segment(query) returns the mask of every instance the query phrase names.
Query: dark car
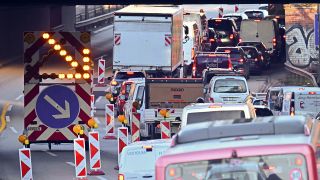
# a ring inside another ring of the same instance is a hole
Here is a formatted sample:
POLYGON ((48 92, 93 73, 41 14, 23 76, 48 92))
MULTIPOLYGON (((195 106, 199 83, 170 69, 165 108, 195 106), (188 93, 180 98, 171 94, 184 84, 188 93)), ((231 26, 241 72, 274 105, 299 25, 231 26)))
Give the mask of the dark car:
POLYGON ((138 71, 116 71, 113 78, 110 83, 111 87, 111 92, 113 96, 115 103, 117 100, 117 98, 120 93, 121 86, 123 82, 131 78, 145 78, 146 76, 144 72, 138 71))
POLYGON ((247 58, 250 64, 250 73, 261 74, 265 66, 265 62, 263 57, 256 48, 257 47, 251 46, 237 46, 239 47, 243 50, 246 55, 247 58))
POLYGON ((213 29, 214 29, 217 35, 218 46, 236 46, 239 41, 239 35, 237 27, 234 20, 233 19, 223 18, 212 18, 208 20, 208 29, 212 28, 213 29))
POLYGON ((217 48, 218 44, 217 34, 213 28, 208 28, 206 32, 206 34, 202 43, 202 50, 208 52, 216 51, 214 50, 217 48))
POLYGON ((195 78, 201 78, 203 75, 203 71, 206 69, 214 70, 217 73, 224 73, 222 74, 229 73, 234 73, 230 55, 226 53, 216 53, 210 52, 212 53, 206 52, 200 52, 198 53, 197 53, 194 59, 194 62, 192 72, 192 77, 195 78))
POLYGON ((270 52, 266 49, 265 45, 261 42, 255 41, 257 42, 253 41, 243 41, 238 43, 238 46, 252 46, 256 47, 256 48, 262 56, 264 61, 265 61, 265 67, 268 68, 270 67, 271 59, 270 52))
POLYGON ((231 58, 231 60, 233 67, 235 70, 246 78, 248 79, 250 74, 250 63, 247 58, 243 50, 239 47, 218 47, 216 51, 216 52, 220 52, 229 53, 231 58))

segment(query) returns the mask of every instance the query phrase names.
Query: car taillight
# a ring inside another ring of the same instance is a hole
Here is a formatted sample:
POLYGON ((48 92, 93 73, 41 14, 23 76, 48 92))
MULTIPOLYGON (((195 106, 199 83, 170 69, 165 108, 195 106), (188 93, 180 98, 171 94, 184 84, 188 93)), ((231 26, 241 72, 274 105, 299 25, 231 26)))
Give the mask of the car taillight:
POLYGON ((231 59, 229 57, 228 64, 228 69, 231 70, 233 69, 232 62, 231 64, 231 59))
POLYGON ((214 42, 216 40, 212 39, 209 39, 210 42, 214 42))
POLYGON ((258 61, 258 58, 255 58, 255 61, 258 61))
POLYGON ((273 38, 272 43, 273 41, 273 46, 276 46, 276 38, 273 38))
POLYGON ((197 62, 195 57, 194 60, 192 70, 192 77, 196 77, 196 64, 197 62))
POLYGON ((123 174, 118 174, 118 180, 124 180, 125 179, 123 174))
POLYGON ((239 38, 239 43, 243 41, 241 40, 243 39, 239 38))
POLYGON ((260 59, 263 60, 264 60, 263 56, 261 55, 260 54, 260 59))
POLYGON ((191 58, 194 59, 195 54, 194 49, 193 47, 191 50, 191 58))
POLYGON ((243 59, 239 59, 238 61, 239 63, 243 63, 243 59))
POLYGON ((214 98, 210 97, 209 100, 211 103, 214 103, 214 98))
POLYGON ((229 38, 232 39, 234 38, 234 35, 232 34, 230 34, 229 38))

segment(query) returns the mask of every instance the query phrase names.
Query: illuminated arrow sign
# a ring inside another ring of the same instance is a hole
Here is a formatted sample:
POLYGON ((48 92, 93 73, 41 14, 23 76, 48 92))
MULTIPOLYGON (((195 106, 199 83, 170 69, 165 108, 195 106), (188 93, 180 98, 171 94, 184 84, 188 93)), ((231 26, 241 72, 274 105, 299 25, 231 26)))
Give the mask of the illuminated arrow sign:
POLYGON ((64 109, 57 103, 51 98, 47 95, 45 95, 44 99, 59 111, 61 114, 56 115, 52 115, 55 119, 70 118, 70 107, 69 102, 65 101, 65 108, 67 109, 64 109))
POLYGON ((42 91, 39 95, 37 99, 36 106, 36 112, 38 117, 42 123, 51 128, 60 129, 58 128, 63 128, 67 127, 75 121, 78 116, 80 109, 78 98, 73 91, 69 88, 65 86, 59 85, 54 85, 48 87, 42 91))

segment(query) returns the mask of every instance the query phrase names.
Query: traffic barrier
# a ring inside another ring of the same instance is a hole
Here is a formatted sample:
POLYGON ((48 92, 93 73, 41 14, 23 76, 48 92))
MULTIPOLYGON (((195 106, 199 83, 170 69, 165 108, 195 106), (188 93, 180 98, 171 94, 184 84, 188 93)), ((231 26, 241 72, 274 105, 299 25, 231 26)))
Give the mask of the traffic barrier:
POLYGON ((115 133, 115 129, 114 112, 114 104, 106 104, 105 109, 106 126, 106 136, 105 134, 104 139, 116 139, 115 133))
POLYGON ((90 132, 89 133, 89 144, 90 152, 89 150, 90 163, 90 167, 91 171, 89 173, 88 171, 88 175, 102 175, 106 174, 101 170, 101 163, 100 150, 99 133, 100 132, 94 131, 90 132))
POLYGON ((239 10, 239 8, 237 4, 236 3, 234 11, 236 14, 239 10))
POLYGON ((126 127, 119 127, 118 130, 118 164, 120 159, 120 158, 122 150, 123 150, 123 148, 127 146, 129 142, 128 141, 128 128, 126 127))
POLYGON ((21 180, 32 180, 33 178, 32 173, 31 156, 31 152, 29 148, 22 148, 20 149, 19 150, 19 156, 21 176, 21 180))
POLYGON ((132 113, 131 129, 131 137, 132 135, 131 142, 141 141, 140 140, 140 124, 141 114, 139 113, 132 113))
POLYGON ((221 7, 220 6, 219 11, 218 17, 221 18, 222 18, 223 14, 223 8, 221 7))
POLYGON ((171 137, 171 131, 170 122, 168 121, 161 121, 160 123, 161 135, 161 139, 170 139, 171 137))
POLYGON ((98 84, 104 84, 105 82, 105 60, 101 58, 98 63, 98 84))
POLYGON ((95 95, 93 94, 91 94, 91 117, 94 117, 95 101, 95 95))
POLYGON ((87 177, 86 162, 85 146, 85 142, 84 138, 79 138, 74 139, 74 148, 75 162, 75 166, 76 178, 78 179, 82 179, 87 177))

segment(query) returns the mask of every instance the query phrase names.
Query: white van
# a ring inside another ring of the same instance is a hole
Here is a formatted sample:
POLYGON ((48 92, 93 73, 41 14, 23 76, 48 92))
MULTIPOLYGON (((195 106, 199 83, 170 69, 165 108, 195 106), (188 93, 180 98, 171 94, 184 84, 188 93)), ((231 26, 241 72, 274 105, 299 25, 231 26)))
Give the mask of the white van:
POLYGON ((293 86, 290 86, 286 87, 281 87, 281 89, 278 95, 275 106, 275 110, 279 112, 278 115, 309 115, 313 117, 315 117, 320 111, 320 88, 318 87, 313 87, 293 86))
POLYGON ((246 102, 249 98, 250 100, 250 94, 248 85, 246 80, 245 77, 239 76, 214 76, 211 80, 207 88, 205 88, 205 102, 216 103, 241 103, 246 102))
POLYGON ((131 179, 138 180, 144 180, 146 179, 151 180, 155 180, 155 164, 157 159, 164 154, 166 150, 170 147, 171 139, 157 139, 159 140, 154 140, 135 142, 130 144, 124 148, 120 156, 119 163, 119 170, 118 179, 127 180, 131 179))
POLYGON ((271 55, 277 55, 277 54, 281 47, 281 38, 279 35, 279 29, 276 21, 272 20, 244 20, 241 22, 240 35, 241 41, 260 42, 264 44, 271 55))
POLYGON ((185 38, 183 42, 183 53, 184 63, 184 67, 187 73, 187 74, 191 74, 191 70, 194 56, 196 51, 198 51, 198 44, 199 32, 198 28, 197 23, 196 21, 190 21, 186 22, 183 22, 184 27, 188 29, 188 34, 185 34, 185 30, 184 32, 184 36, 185 38))
POLYGON ((189 124, 199 123, 204 122, 210 121, 225 120, 238 119, 242 118, 249 119, 254 118, 256 117, 255 110, 254 106, 250 103, 239 103, 233 104, 211 103, 196 103, 186 106, 183 110, 181 128, 189 124))

